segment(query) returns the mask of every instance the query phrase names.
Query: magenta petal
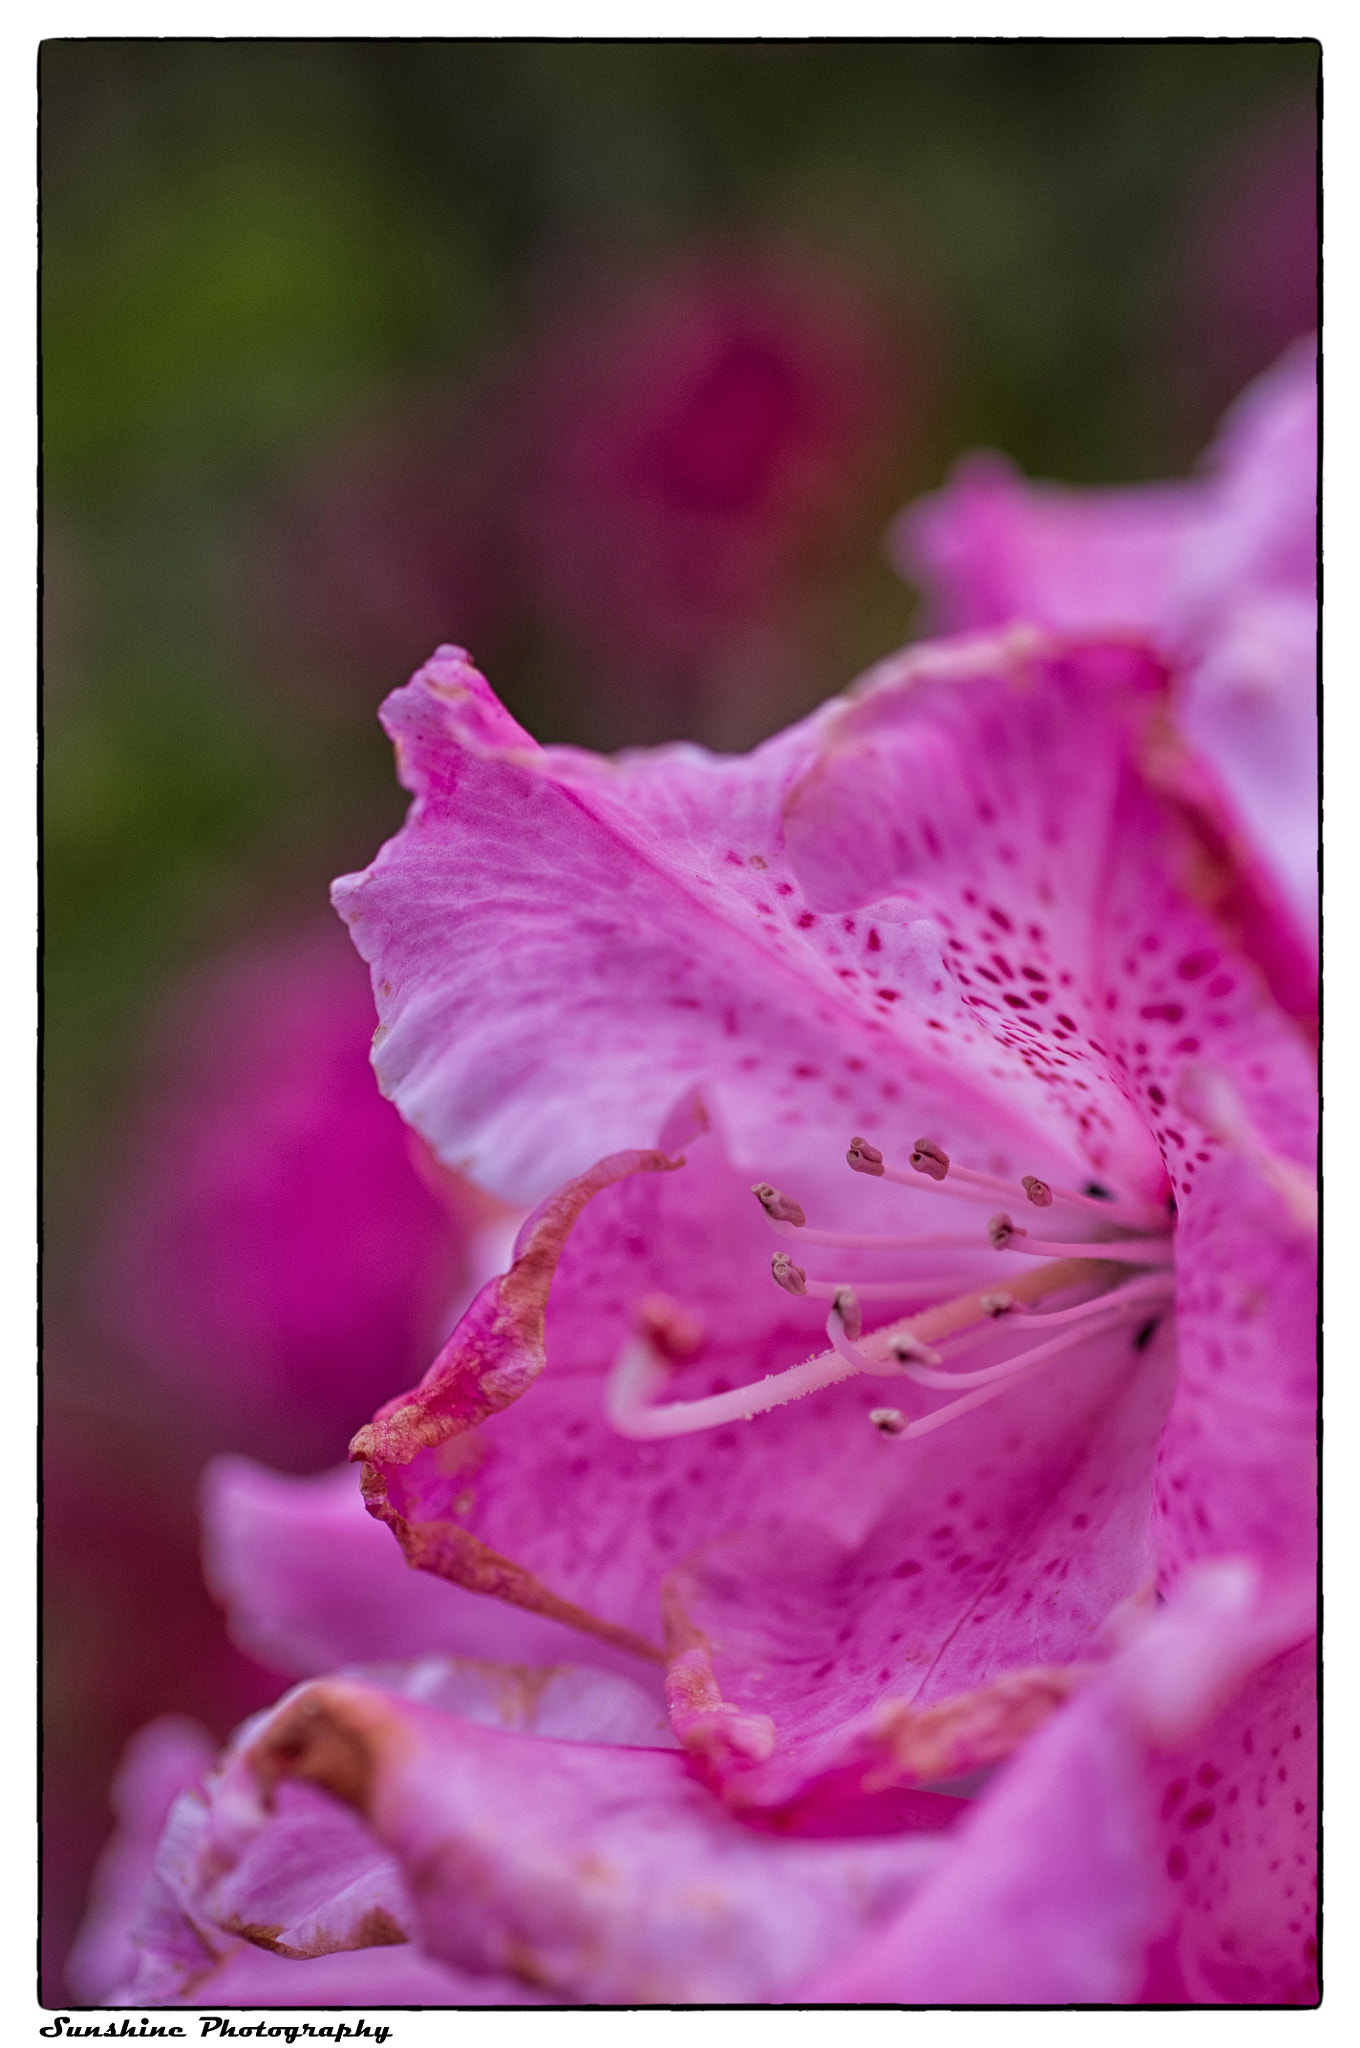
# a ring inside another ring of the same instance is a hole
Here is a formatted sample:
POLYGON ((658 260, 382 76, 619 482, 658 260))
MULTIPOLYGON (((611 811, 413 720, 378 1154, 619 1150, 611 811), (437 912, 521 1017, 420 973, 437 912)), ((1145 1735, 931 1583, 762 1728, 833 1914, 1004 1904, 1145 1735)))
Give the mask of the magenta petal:
POLYGON ((1292 1217, 1280 1195, 1247 1160, 1228 1154, 1208 1163, 1180 1217, 1177 1304, 1181 1368, 1160 1451, 1156 1483, 1162 1575, 1170 1584, 1190 1561, 1226 1554, 1249 1555, 1263 1567, 1268 1579, 1287 1581, 1312 1572, 1317 1540, 1317 1246, 1315 1233, 1292 1217))
POLYGON ((271 1447, 272 1456, 303 1468, 336 1460, 357 1423, 417 1370, 437 1337, 445 1305, 464 1268, 466 1227, 417 1170, 410 1133, 374 1089, 367 1056, 374 1023, 371 996, 350 952, 325 925, 282 944, 226 958, 188 984, 151 1047, 153 1079, 135 1120, 137 1146, 94 1272, 100 1311, 123 1345, 172 1384, 189 1412, 205 1418, 214 1442, 271 1447))
POLYGON ((865 1442, 865 1457, 897 1478, 894 1497, 862 1544, 848 1549, 797 1525, 776 1525, 702 1550, 670 1583, 674 1661, 668 1683, 676 1729, 729 1799, 744 1807, 783 1807, 823 1783, 847 1800, 970 1773, 1010 1755, 1107 1653, 1103 1628, 1115 1606, 1150 1586, 1151 1482, 1155 1450, 1176 1370, 1169 1326, 1140 1346, 1128 1330, 1085 1344, 1045 1376, 919 1443, 865 1442), (761 1749, 741 1737, 759 1721, 770 1731, 761 1749))
POLYGON ((1311 2005, 1317 2002, 1316 1963, 1317 1742, 1316 1645, 1309 1640, 1259 1672, 1193 1744, 1158 1760, 1161 1853, 1177 1898, 1176 1960, 1190 2001, 1205 2004, 1311 2005))

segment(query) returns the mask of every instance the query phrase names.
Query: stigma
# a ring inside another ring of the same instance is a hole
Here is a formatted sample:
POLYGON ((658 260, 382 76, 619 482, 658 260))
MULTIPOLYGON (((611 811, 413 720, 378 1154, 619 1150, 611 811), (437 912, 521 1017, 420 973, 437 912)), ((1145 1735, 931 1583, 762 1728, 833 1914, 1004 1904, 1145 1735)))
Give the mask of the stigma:
POLYGON ((851 1378, 893 1379, 899 1404, 914 1387, 956 1397, 914 1417, 903 1405, 873 1407, 867 1416, 875 1433, 898 1442, 929 1434, 997 1398, 1091 1340, 1131 1323, 1142 1334, 1171 1306, 1173 1245, 1168 1214, 1147 1204, 1069 1190, 1029 1173, 1016 1182, 957 1165, 933 1138, 917 1139, 902 1169, 857 1135, 845 1154, 850 1170, 916 1190, 969 1202, 974 1212, 957 1231, 876 1235, 817 1228, 795 1197, 761 1181, 752 1189, 773 1235, 786 1242, 770 1259, 773 1283, 797 1299, 826 1304, 825 1348, 802 1363, 743 1386, 695 1399, 667 1399, 674 1374, 693 1352, 692 1320, 678 1305, 653 1296, 641 1308, 633 1333, 619 1350, 605 1386, 605 1412, 617 1432, 640 1441, 687 1435, 753 1418, 851 1378), (836 1252, 892 1254, 930 1250, 972 1255, 945 1277, 909 1269, 853 1282, 834 1269, 836 1252), (958 1361, 985 1339, 1006 1341, 1006 1355, 975 1370, 958 1370, 958 1361), (887 1323, 866 1329, 865 1305, 880 1300, 922 1303, 887 1323), (791 1239, 803 1254, 830 1254, 830 1271, 812 1274, 787 1245, 791 1239), (1043 1211, 1042 1236, 1014 1218, 1043 1211))

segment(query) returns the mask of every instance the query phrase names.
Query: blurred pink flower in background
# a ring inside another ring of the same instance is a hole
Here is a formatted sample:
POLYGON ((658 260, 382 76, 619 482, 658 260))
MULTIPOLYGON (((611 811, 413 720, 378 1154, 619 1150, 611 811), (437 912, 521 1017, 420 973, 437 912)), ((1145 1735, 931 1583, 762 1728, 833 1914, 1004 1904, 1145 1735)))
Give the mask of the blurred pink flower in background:
POLYGON ((351 1431, 382 1396, 406 1383, 456 1309, 480 1228, 494 1225, 494 1207, 435 1165, 374 1087, 368 1053, 374 1020, 367 980, 340 936, 326 927, 215 963, 182 988, 161 1027, 151 1095, 138 1117, 134 1159, 112 1210, 95 1278, 100 1312, 130 1355, 158 1375, 211 1445, 266 1451, 275 1464, 304 1469, 341 1458, 351 1431))
POLYGON ((491 355, 460 387, 415 393, 365 421, 276 490, 249 550, 249 601, 262 660, 277 680, 343 695, 382 693, 432 642, 454 636, 494 659, 526 664, 551 703, 564 698, 604 746, 682 735, 726 746, 747 744, 825 694, 818 650, 847 579, 873 559, 875 527, 916 443, 930 375, 926 311, 917 290, 885 296, 881 284, 809 246, 752 242, 675 249, 646 269, 601 259, 541 281, 541 305, 510 347, 491 355))
POLYGON ((787 708, 788 670, 831 576, 844 566, 923 404, 926 373, 920 332, 909 342, 872 289, 815 252, 754 247, 702 250, 643 281, 578 294, 577 310, 544 333, 533 357, 523 417, 524 485, 519 510, 526 587, 556 632, 569 633, 587 664, 604 662, 618 684, 645 700, 632 719, 639 738, 685 734, 728 745, 746 743, 787 708))
POLYGON ((1301 340, 1233 405, 1198 477, 1187 482, 1097 490, 1027 483, 998 455, 968 456, 943 491, 909 508, 894 525, 889 547, 905 574, 924 588, 934 629, 957 630, 1024 620, 1079 631, 1122 630, 1149 634, 1179 669, 1174 708, 1178 724, 1220 776, 1291 902, 1300 932, 1314 945, 1317 893, 1317 408, 1315 343, 1301 340))

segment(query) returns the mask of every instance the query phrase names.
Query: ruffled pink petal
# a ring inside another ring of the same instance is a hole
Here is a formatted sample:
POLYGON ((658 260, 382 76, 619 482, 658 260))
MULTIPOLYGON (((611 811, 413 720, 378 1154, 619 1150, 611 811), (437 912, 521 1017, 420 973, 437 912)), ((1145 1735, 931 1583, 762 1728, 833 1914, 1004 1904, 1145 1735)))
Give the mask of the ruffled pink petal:
POLYGON ((568 2002, 612 2004, 779 2001, 799 1976, 893 1913, 940 1857, 939 1839, 930 1835, 848 1843, 788 1842, 743 1829, 690 1778, 681 1759, 659 1752, 592 1748, 491 1732, 363 1687, 333 1682, 308 1688, 275 1714, 242 1754, 232 1797, 247 1811, 247 1774, 264 1793, 298 1779, 323 1786, 366 1818, 375 1838, 397 1854, 415 1902, 422 1950, 462 1969, 512 1974, 568 2002))
MULTIPOLYGON (((980 1157, 1016 1155, 1019 1173, 1086 1156, 1156 1180, 1157 1170, 1117 1091, 1098 1073, 1092 1103, 1074 1102, 1057 1059, 1040 1080, 1021 1056, 1026 1040, 1000 998, 987 1015, 990 952, 1020 953, 1042 973, 1067 971, 1079 998, 1110 786, 1129 750, 1119 721, 1161 687, 1155 664, 1123 647, 1052 656, 1019 643, 963 647, 911 658, 742 760, 714 759, 687 747, 607 763, 563 749, 538 749, 507 716, 458 650, 444 650, 386 708, 404 780, 417 794, 407 825, 364 875, 337 882, 334 896, 372 970, 382 1025, 376 1058, 383 1086, 445 1159, 511 1199, 536 1198, 613 1146, 653 1143, 673 1105, 700 1087, 731 1155, 743 1168, 839 1153, 849 1132, 942 1121, 980 1157), (823 773, 861 841, 885 845, 942 775, 939 889, 924 891, 855 865, 853 902, 823 875, 831 849, 811 820, 823 773), (946 963, 955 926, 978 929, 983 983, 970 998, 946 963), (838 777, 841 753, 863 727, 903 727, 879 765, 873 744, 857 748, 851 784, 838 777), (931 897, 975 893, 942 924, 931 897)), ((1021 962, 1006 958, 1016 997, 1021 962)))
MULTIPOLYGON (((173 1804, 154 1852, 143 1842, 138 1898, 120 1895, 122 1947, 106 1987, 125 1983, 127 2003, 201 2003, 209 1985, 217 1998, 270 1981, 242 1950, 294 1962, 351 1950, 371 1952, 411 1941, 414 1911, 399 1866, 353 1810, 286 1772, 263 1806, 244 1756, 269 1716, 246 1724, 216 1768, 173 1804)), ((599 1671, 484 1663, 428 1656, 414 1662, 375 1667, 367 1676, 397 1712, 402 1701, 417 1701, 438 1719, 456 1713, 459 1727, 475 1722, 498 1730, 512 1727, 559 1741, 654 1749, 672 1742, 661 1703, 627 1681, 599 1671)), ((501 2002, 495 1987, 462 1997, 456 1983, 444 1986, 450 2002, 501 2002)), ((288 1716, 294 1698, 292 1694, 274 1714, 288 1716)))
POLYGON ((1026 620, 1071 632, 1133 631, 1149 635, 1176 660, 1181 673, 1175 708, 1181 729, 1206 754, 1277 875, 1306 944, 1316 919, 1317 414, 1315 341, 1307 337, 1249 389, 1228 415, 1200 478, 1186 484, 1094 491, 1025 484, 999 457, 969 457, 943 492, 909 509, 894 526, 892 547, 904 570, 927 588, 935 630, 958 631, 1026 620))
POLYGON ((957 465, 946 489, 911 506, 894 522, 889 548, 905 573, 927 589, 931 631, 951 632, 996 628, 1022 619, 1079 632, 1159 630, 1180 551, 1202 522, 1202 492, 1194 485, 1152 485, 1120 490, 1079 490, 1051 484, 1028 484, 1003 457, 989 453, 969 455, 957 465))
POLYGON ((134 1978, 102 2002, 113 2007, 272 2008, 514 2007, 544 2005, 545 1995, 512 1978, 462 1972, 437 1962, 412 1945, 340 1952, 303 1960, 287 1958, 239 1941, 216 1959, 199 1947, 196 1964, 181 1973, 164 1967, 159 1957, 145 1956, 134 1978))
POLYGON ((215 1748, 205 1730, 180 1717, 166 1717, 141 1730, 128 1745, 110 1794, 118 1827, 102 1856, 93 1877, 87 1917, 66 1961, 67 1982, 76 1998, 96 2005, 129 1975, 137 1960, 129 1937, 142 1892, 150 1878, 157 1845, 169 1811, 181 1793, 202 1781, 212 1764, 215 1748))

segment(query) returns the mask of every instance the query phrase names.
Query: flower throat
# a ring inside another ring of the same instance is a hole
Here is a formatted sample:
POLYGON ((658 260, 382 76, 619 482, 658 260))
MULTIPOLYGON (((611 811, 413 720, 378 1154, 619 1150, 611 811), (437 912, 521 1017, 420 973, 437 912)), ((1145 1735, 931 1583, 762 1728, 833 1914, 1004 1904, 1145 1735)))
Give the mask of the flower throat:
POLYGON ((939 1295, 961 1277, 907 1275, 852 1284, 833 1275, 813 1278, 788 1248, 775 1251, 770 1268, 775 1282, 793 1296, 827 1301, 827 1352, 743 1387, 691 1400, 656 1401, 675 1369, 697 1350, 702 1336, 694 1320, 666 1297, 651 1297, 641 1305, 635 1332, 622 1346, 606 1382, 605 1411, 617 1431, 636 1440, 681 1436, 745 1420, 858 1375, 953 1393, 958 1397, 913 1420, 895 1405, 871 1409, 868 1420, 881 1435, 906 1440, 927 1434, 1000 1396, 1077 1346, 1127 1323, 1139 1324, 1135 1343, 1146 1344, 1173 1295, 1170 1216, 1150 1205, 1121 1203, 1098 1191, 1070 1192, 1028 1174, 1017 1184, 958 1165, 931 1139, 917 1140, 905 1170, 888 1164, 877 1147, 856 1136, 845 1154, 851 1170, 910 1189, 974 1204, 971 1229, 886 1236, 810 1228, 801 1204, 764 1181, 752 1189, 774 1234, 802 1250, 881 1253, 934 1251, 977 1254, 976 1285, 865 1332, 863 1302, 939 1295), (977 1370, 955 1370, 957 1360, 1003 1327, 1019 1341, 1012 1355, 977 1370), (982 1220, 975 1205, 1020 1197, 1029 1210, 1051 1212, 1049 1229, 1073 1235, 1035 1235, 1003 1209, 982 1220), (1077 1293, 1082 1299, 1040 1311, 1038 1303, 1077 1293))

